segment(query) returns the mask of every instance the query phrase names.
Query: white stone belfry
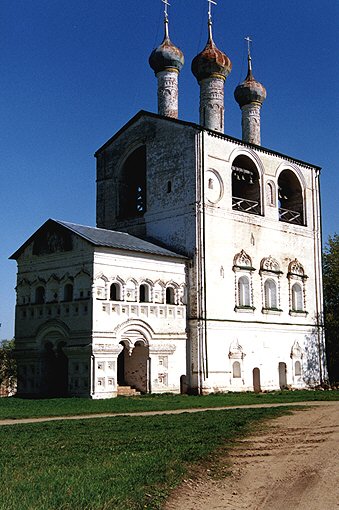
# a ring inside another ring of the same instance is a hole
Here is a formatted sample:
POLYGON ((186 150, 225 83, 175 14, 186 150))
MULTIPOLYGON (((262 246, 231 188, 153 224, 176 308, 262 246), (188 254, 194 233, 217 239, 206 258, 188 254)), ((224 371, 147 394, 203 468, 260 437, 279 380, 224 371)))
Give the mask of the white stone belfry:
POLYGON ((48 397, 74 396, 97 399, 146 393, 265 391, 314 387, 327 381, 325 352, 321 254, 320 167, 260 145, 260 108, 266 96, 265 88, 253 78, 249 53, 247 78, 236 88, 235 97, 243 113, 243 140, 222 133, 224 121, 224 84, 232 63, 215 45, 212 38, 211 9, 214 0, 209 0, 209 35, 206 47, 192 62, 192 70, 201 88, 200 109, 201 125, 178 119, 178 75, 184 61, 182 52, 171 43, 168 35, 167 0, 163 0, 165 7, 165 34, 163 42, 150 56, 150 64, 158 79, 159 113, 152 113, 141 110, 96 151, 97 218, 96 227, 49 219, 10 257, 18 263, 16 291, 15 351, 18 373, 17 395, 21 397, 41 396, 48 397))

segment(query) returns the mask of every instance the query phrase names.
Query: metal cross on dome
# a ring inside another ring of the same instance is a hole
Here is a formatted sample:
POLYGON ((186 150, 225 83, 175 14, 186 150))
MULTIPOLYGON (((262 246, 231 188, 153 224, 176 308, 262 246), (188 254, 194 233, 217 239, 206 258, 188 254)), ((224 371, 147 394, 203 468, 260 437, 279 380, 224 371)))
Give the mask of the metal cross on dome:
POLYGON ((168 17, 168 7, 170 6, 170 2, 169 4, 168 0, 161 0, 164 5, 164 10, 165 18, 167 21, 168 17))
POLYGON ((252 42, 252 38, 251 40, 249 36, 248 36, 244 38, 245 40, 246 42, 247 40, 248 50, 248 56, 250 56, 250 45, 252 42))
POLYGON ((217 5, 217 2, 214 0, 207 0, 207 1, 209 5, 208 12, 208 16, 210 23, 212 20, 212 4, 215 5, 217 5))

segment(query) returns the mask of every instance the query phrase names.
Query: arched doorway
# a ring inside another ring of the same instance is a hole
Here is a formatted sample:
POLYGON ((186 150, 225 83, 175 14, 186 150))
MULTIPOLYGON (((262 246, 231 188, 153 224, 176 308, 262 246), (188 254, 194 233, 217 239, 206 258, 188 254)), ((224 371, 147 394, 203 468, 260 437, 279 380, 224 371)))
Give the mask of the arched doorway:
POLYGON ((256 367, 256 368, 253 369, 253 388, 255 393, 259 393, 261 391, 260 378, 260 369, 256 367))
POLYGON ((68 364, 67 348, 69 335, 69 331, 66 325, 60 321, 51 319, 48 323, 44 324, 38 333, 37 340, 40 346, 40 374, 37 379, 37 393, 47 397, 56 397, 67 396, 69 383, 68 378, 68 364))
POLYGON ((56 345, 47 339, 44 343, 42 357, 42 383, 41 392, 44 396, 51 397, 58 397, 67 396, 68 392, 68 359, 63 349, 66 345, 66 341, 61 341, 56 345))
POLYGON ((279 362, 279 368, 278 366, 279 372, 279 385, 282 390, 287 388, 287 368, 286 363, 282 362, 279 362))
POLYGON ((130 386, 138 391, 145 393, 149 392, 149 376, 150 368, 149 349, 144 340, 142 339, 135 340, 131 347, 131 339, 120 341, 120 343, 123 347, 123 349, 118 356, 117 371, 118 386, 130 386))

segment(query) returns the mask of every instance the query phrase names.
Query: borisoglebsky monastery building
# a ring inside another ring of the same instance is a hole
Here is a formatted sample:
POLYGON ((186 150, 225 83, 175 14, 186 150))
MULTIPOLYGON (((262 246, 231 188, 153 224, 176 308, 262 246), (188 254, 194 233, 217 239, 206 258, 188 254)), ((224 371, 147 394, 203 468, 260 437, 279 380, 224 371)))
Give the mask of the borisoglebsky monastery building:
POLYGON ((199 392, 269 390, 288 387, 301 388, 322 382, 325 376, 320 232, 319 167, 276 152, 260 145, 260 112, 267 90, 253 77, 251 55, 248 51, 248 75, 234 92, 242 117, 242 140, 224 134, 224 85, 233 64, 213 40, 211 10, 208 19, 208 40, 204 50, 193 59, 192 70, 200 88, 200 124, 178 120, 178 77, 185 60, 182 52, 170 40, 166 5, 164 41, 152 52, 149 61, 158 83, 158 113, 140 111, 97 151, 97 228, 49 219, 11 256, 18 262, 15 338, 19 374, 18 395, 67 395, 105 398, 134 392, 199 392))

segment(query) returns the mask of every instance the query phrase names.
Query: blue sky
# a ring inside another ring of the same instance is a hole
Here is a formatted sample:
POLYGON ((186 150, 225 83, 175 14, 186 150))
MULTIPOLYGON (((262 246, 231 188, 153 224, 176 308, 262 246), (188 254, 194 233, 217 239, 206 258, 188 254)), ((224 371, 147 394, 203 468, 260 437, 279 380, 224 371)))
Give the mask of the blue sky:
MULTIPOLYGON (((0 39, 0 118, 1 126, 0 147, 2 174, 0 192, 2 208, 1 220, 0 269, 2 284, 0 288, 0 339, 13 336, 16 274, 16 263, 7 259, 47 218, 54 218, 95 226, 95 167, 94 152, 140 109, 156 111, 156 80, 148 64, 148 57, 153 48, 161 42, 163 32, 162 19, 163 7, 160 0, 1 0, 0 39)), ((267 88, 267 99, 262 110, 262 145, 322 167, 323 238, 339 231, 338 106, 338 39, 339 3, 335 0, 283 0, 219 0, 213 11, 215 43, 231 58, 233 69, 225 86, 225 133, 241 138, 240 110, 233 98, 234 88, 246 75, 246 49, 244 37, 250 35, 253 40, 252 52, 254 76, 267 88)), ((172 40, 185 53, 186 63, 180 76, 179 118, 198 123, 199 88, 190 70, 191 59, 204 47, 207 37, 207 0, 170 0, 170 35, 172 40)))

